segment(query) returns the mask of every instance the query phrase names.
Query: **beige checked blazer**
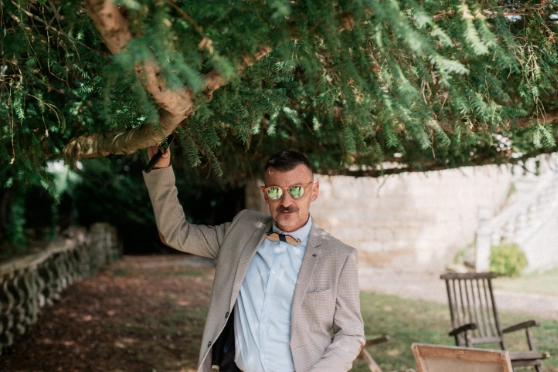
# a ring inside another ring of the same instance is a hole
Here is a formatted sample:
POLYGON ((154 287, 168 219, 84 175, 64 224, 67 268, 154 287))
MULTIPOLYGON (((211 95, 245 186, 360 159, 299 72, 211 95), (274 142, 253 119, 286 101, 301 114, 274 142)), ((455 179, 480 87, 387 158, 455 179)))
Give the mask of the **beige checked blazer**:
MULTIPOLYGON (((327 371, 336 372, 349 370, 365 341, 362 317, 360 313, 359 288, 357 273, 357 251, 334 238, 314 225, 311 231, 296 286, 291 311, 291 339, 290 346, 296 372, 317 371, 327 371)), ((207 372, 211 370, 212 346, 222 331, 235 304, 240 288, 252 259, 272 224, 272 217, 244 209, 231 222, 216 226, 193 225, 186 222, 183 210, 178 201, 173 170, 169 167, 155 170, 144 176, 154 210, 158 228, 166 244, 176 249, 197 255, 216 259, 216 270, 210 304, 203 335, 199 359, 198 371, 207 372)))

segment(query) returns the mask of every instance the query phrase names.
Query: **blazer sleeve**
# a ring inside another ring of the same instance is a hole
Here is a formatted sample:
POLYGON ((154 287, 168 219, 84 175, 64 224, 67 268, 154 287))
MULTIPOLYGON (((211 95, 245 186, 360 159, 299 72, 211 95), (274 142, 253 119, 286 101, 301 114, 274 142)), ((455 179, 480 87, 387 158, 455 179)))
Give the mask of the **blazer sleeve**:
POLYGON ((175 184, 175 177, 172 167, 156 169, 147 174, 143 172, 144 180, 146 184, 154 211, 157 227, 163 243, 175 249, 197 255, 216 259, 219 253, 219 249, 231 223, 214 226, 195 225, 187 222, 183 209, 177 197, 178 193, 175 184))
POLYGON ((342 269, 339 277, 335 313, 333 323, 333 332, 334 334, 332 342, 326 349, 322 357, 316 364, 312 366, 311 371, 315 372, 332 371, 349 371, 352 367, 352 363, 358 355, 365 342, 364 325, 360 310, 360 291, 358 281, 357 258, 357 251, 353 248, 342 269))

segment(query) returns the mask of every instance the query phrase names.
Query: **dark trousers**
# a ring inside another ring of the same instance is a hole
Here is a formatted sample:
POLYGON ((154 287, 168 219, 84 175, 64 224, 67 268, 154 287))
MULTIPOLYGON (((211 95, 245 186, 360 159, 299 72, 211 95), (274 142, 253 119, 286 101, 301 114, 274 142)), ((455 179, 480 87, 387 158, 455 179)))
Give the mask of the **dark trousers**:
POLYGON ((228 318, 228 320, 223 330, 214 344, 212 348, 212 365, 218 365, 220 372, 240 372, 240 370, 234 362, 235 354, 235 345, 234 322, 234 309, 228 318))

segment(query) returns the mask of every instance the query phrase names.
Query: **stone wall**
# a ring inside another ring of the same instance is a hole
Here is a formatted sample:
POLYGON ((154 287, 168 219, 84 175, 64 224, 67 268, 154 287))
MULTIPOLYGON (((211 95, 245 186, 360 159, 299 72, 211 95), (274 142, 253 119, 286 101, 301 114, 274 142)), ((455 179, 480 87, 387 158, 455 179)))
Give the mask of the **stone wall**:
POLYGON ((540 225, 532 239, 531 239, 519 247, 524 251, 529 265, 526 270, 528 272, 542 271, 558 267, 558 246, 556 242, 558 242, 558 214, 553 214, 545 223, 540 225))
MULTIPOLYGON (((492 215, 496 214, 507 199, 512 183, 517 177, 510 167, 485 166, 419 173, 407 173, 376 178, 362 178, 316 175, 316 180, 320 182, 320 195, 311 208, 312 215, 317 224, 344 242, 359 249, 359 265, 377 267, 390 267, 407 270, 440 271, 452 262, 457 252, 473 243, 478 225, 478 211, 480 207, 488 207, 492 215)), ((263 201, 259 186, 262 181, 254 181, 246 190, 247 208, 267 212, 267 206, 263 201)))
POLYGON ((0 263, 0 356, 3 349, 14 342, 14 337, 25 333, 28 327, 36 321, 41 308, 52 303, 59 298, 60 292, 74 282, 95 275, 103 267, 117 257, 116 240, 116 231, 108 225, 99 223, 92 226, 89 232, 82 228, 73 228, 67 231, 64 235, 50 242, 46 248, 34 253, 19 257, 0 263))

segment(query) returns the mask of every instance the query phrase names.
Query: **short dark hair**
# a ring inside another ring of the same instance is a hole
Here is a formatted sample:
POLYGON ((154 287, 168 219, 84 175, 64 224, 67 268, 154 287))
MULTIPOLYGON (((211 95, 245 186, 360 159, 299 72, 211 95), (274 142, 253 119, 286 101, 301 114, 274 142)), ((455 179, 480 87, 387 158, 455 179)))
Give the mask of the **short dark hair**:
POLYGON ((300 164, 304 164, 312 173, 312 168, 308 159, 305 155, 299 152, 292 150, 281 150, 275 154, 270 157, 265 166, 265 171, 267 171, 270 167, 278 170, 282 172, 290 171, 300 164))

